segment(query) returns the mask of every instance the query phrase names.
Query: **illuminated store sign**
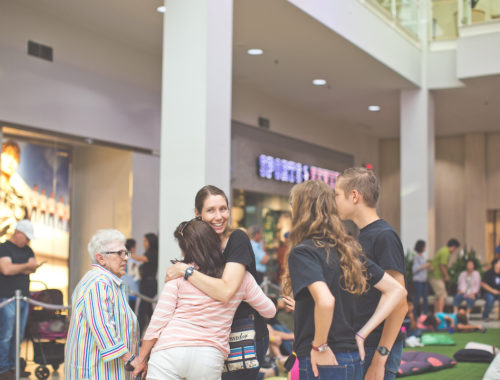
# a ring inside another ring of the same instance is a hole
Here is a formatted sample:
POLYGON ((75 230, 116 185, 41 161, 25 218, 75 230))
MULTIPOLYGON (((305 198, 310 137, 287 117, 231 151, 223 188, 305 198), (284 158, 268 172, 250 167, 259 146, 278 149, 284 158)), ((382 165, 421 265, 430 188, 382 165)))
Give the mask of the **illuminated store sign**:
POLYGON ((262 178, 269 179, 273 179, 278 181, 297 184, 309 180, 320 180, 324 182, 334 189, 339 172, 308 165, 284 159, 274 157, 262 154, 258 159, 258 175, 262 178))

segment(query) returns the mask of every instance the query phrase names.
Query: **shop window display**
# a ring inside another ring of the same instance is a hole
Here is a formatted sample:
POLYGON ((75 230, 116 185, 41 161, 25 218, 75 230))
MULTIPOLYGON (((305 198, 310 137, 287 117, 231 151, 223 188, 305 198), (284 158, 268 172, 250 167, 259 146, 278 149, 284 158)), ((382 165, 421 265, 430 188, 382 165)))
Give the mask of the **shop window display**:
POLYGON ((70 153, 68 149, 55 146, 23 141, 18 139, 4 139, 2 145, 1 162, 0 205, 0 243, 8 240, 14 231, 17 221, 24 219, 30 219, 34 226, 35 235, 30 244, 36 255, 38 260, 47 262, 30 278, 34 285, 39 281, 51 288, 60 289, 67 297, 68 275, 69 231, 70 208, 69 203, 69 181, 70 153))

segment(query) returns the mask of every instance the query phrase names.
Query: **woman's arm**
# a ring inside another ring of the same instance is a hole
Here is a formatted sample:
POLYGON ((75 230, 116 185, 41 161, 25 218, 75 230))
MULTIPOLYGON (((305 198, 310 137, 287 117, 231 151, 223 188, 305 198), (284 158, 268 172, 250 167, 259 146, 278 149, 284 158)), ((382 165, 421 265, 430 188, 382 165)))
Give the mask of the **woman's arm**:
POLYGON ((137 359, 134 367, 133 376, 134 379, 146 369, 150 354, 151 351, 158 339, 154 339, 150 340, 143 340, 142 343, 139 355, 137 359))
MULTIPOLYGON (((389 274, 385 273, 382 278, 374 287, 379 290, 382 294, 376 309, 374 313, 362 328, 358 332, 361 336, 365 338, 379 325, 389 316, 404 299, 407 293, 405 289, 393 278, 389 274)), ((398 333, 393 334, 395 339, 398 333)), ((387 348, 391 348, 386 346, 387 348)))
POLYGON ((157 304, 152 315, 150 322, 144 336, 143 340, 151 340, 158 339, 161 333, 171 320, 177 307, 178 295, 178 286, 177 281, 171 281, 166 283, 163 289, 157 304))
MULTIPOLYGON (((404 287, 405 282, 403 273, 393 270, 387 270, 382 279, 374 286, 383 293, 376 310, 369 321, 377 314, 376 318, 381 318, 382 315, 386 315, 386 319, 378 346, 383 346, 391 350, 395 340, 399 333, 403 321, 408 309, 408 306, 405 298, 407 293, 404 287), (384 293, 389 293, 394 288, 400 294, 395 297, 388 298, 384 293), (383 308, 379 315, 377 312, 379 308, 383 308)), ((385 370, 385 366, 388 356, 380 356, 377 351, 372 360, 372 362, 366 374, 365 379, 383 378, 383 374, 385 370)), ((356 339, 359 348, 360 343, 358 335, 356 339)), ((368 330, 371 332, 374 327, 370 325, 368 330)), ((358 333, 364 337, 367 336, 358 333)))
MULTIPOLYGON (((332 322, 334 313, 335 299, 325 282, 317 281, 307 287, 313 298, 315 303, 314 310, 315 331, 312 344, 317 347, 328 342, 328 336, 332 322)), ((318 372, 317 365, 337 365, 338 363, 333 352, 329 347, 326 351, 320 352, 311 349, 311 364, 315 378, 318 376, 318 372)))
POLYGON ((276 308, 274 304, 265 294, 255 280, 250 274, 245 274, 245 296, 244 300, 262 316, 265 318, 271 318, 275 316, 276 312, 276 308))
POLYGON ((113 314, 113 293, 111 286, 102 281, 96 281, 90 288, 83 300, 85 317, 91 334, 92 334, 100 351, 100 357, 103 362, 107 362, 119 358, 125 362, 131 355, 125 343, 116 330, 122 327, 117 325, 120 320, 113 314))
MULTIPOLYGON (((240 287, 242 283, 246 270, 246 268, 243 264, 232 262, 228 262, 225 266, 223 274, 220 279, 208 276, 196 270, 193 273, 188 279, 194 286, 212 298, 225 303, 229 301, 240 287)), ((167 281, 184 276, 185 272, 189 265, 179 262, 167 268, 167 281)))
POLYGON ((131 254, 131 258, 137 261, 144 263, 149 262, 149 261, 148 257, 144 254, 145 255, 139 255, 132 253, 131 254))

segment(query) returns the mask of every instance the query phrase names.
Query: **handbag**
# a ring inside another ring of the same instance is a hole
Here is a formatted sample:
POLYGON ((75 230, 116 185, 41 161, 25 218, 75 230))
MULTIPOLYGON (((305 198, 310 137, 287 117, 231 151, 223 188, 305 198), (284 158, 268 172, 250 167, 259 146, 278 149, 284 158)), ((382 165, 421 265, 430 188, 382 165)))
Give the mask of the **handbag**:
POLYGON ((247 318, 242 318, 233 321, 229 338, 230 351, 227 359, 224 364, 223 372, 231 372, 259 367, 259 363, 256 355, 255 326, 254 316, 252 314, 247 318))

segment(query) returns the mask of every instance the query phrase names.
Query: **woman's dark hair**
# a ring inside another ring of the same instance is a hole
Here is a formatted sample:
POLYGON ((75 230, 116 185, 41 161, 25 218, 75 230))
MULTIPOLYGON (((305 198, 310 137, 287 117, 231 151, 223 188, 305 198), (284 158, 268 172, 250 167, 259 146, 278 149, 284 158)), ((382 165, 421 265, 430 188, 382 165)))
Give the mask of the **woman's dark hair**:
POLYGON ((144 236, 148 242, 149 246, 148 250, 146 251, 152 251, 157 252, 158 250, 158 238, 156 234, 152 233, 148 233, 144 235, 144 236))
POLYGON ((417 240, 417 242, 415 244, 414 250, 419 253, 422 253, 424 251, 426 244, 427 243, 423 240, 417 240))
POLYGON ((477 270, 477 264, 475 260, 473 259, 467 259, 466 264, 467 267, 468 262, 472 262, 473 264, 474 270, 477 270))
POLYGON ((436 329, 438 324, 437 321, 436 317, 432 314, 429 314, 425 320, 423 321, 423 325, 426 326, 431 327, 435 330, 436 329))
POLYGON ((227 197, 223 190, 215 186, 211 185, 206 185, 201 188, 197 193, 195 199, 195 208, 199 215, 200 214, 201 214, 205 200, 211 195, 218 195, 222 196, 225 200, 227 205, 229 206, 228 198, 227 197))
POLYGON ((183 262, 188 264, 193 263, 197 265, 200 272, 212 277, 221 278, 224 269, 225 261, 221 249, 221 241, 218 235, 209 224, 197 218, 180 223, 174 232, 174 236, 177 240, 180 247, 184 254, 183 262))
POLYGON ((469 322, 467 317, 466 313, 457 313, 457 323, 464 324, 464 325, 468 325, 469 322))
POLYGON ((136 247, 136 240, 132 238, 130 238, 126 240, 125 246, 127 250, 128 251, 129 251, 133 248, 136 247))

